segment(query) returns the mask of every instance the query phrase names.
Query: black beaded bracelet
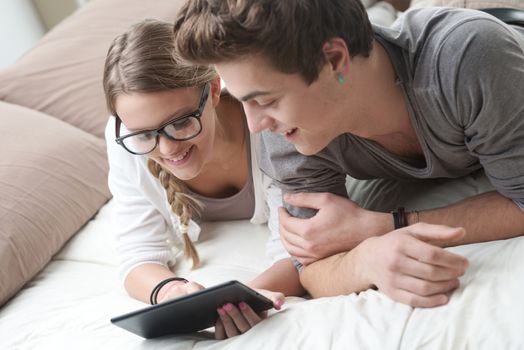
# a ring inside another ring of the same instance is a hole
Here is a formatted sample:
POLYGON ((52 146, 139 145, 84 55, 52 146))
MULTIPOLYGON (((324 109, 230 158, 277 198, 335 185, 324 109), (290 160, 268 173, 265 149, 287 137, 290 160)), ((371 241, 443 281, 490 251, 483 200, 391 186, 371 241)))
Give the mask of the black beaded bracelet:
POLYGON ((150 303, 151 305, 155 305, 159 302, 157 302, 157 297, 159 292, 161 288, 170 282, 175 281, 184 281, 182 282, 186 283, 190 282, 187 279, 179 277, 172 277, 164 280, 163 280, 156 285, 153 289, 150 296, 150 303))
POLYGON ((394 230, 407 226, 407 218, 405 210, 403 207, 399 207, 397 211, 393 211, 392 213, 394 221, 394 230))

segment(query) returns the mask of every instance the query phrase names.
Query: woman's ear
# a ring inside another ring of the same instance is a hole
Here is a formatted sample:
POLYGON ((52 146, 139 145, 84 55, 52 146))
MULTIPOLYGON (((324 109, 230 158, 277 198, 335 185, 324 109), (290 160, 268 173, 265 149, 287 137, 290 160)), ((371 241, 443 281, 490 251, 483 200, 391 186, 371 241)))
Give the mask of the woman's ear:
POLYGON ((345 76, 348 72, 350 60, 350 54, 347 46, 345 41, 342 38, 337 37, 329 39, 325 42, 322 48, 326 62, 329 66, 332 71, 338 76, 345 76))
POLYGON ((221 80, 218 76, 212 80, 211 83, 211 95, 213 106, 214 107, 215 107, 219 104, 220 100, 221 90, 221 80))

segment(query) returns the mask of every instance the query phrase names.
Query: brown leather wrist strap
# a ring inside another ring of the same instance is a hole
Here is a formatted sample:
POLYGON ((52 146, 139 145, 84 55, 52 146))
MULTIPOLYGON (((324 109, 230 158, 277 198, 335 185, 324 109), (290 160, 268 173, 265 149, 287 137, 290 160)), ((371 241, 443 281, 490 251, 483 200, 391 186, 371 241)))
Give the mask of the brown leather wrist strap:
POLYGON ((392 212, 393 217, 394 221, 394 230, 404 227, 408 225, 406 213, 404 207, 399 207, 397 210, 392 212))

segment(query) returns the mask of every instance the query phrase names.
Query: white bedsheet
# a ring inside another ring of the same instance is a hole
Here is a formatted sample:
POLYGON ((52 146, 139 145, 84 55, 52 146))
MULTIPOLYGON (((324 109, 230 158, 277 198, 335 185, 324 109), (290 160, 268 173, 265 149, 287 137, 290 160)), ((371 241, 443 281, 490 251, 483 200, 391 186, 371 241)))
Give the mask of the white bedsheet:
MULTIPOLYGON (((115 255, 112 249, 110 216, 113 207, 110 201, 67 245, 40 274, 11 301, 0 310, 0 349, 250 349, 516 349, 524 349, 524 238, 451 248, 470 258, 470 268, 461 279, 461 287, 453 295, 448 305, 432 309, 416 309, 394 302, 379 292, 370 290, 359 294, 313 300, 288 298, 282 311, 275 313, 245 334, 225 341, 215 341, 199 335, 146 340, 110 324, 109 318, 145 306, 128 297, 118 284, 115 255)), ((229 279, 249 280, 269 264, 264 254, 264 245, 268 234, 267 227, 253 225, 244 221, 205 224, 203 238, 197 245, 206 264, 201 269, 188 273, 188 263, 181 263, 178 269, 181 274, 209 286, 229 279)))

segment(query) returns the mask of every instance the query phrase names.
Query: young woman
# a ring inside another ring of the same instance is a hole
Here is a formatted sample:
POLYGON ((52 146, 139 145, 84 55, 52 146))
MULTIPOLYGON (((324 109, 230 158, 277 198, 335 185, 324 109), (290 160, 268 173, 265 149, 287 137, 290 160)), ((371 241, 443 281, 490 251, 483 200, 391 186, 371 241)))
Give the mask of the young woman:
MULTIPOLYGON (((201 230, 195 220, 218 220, 251 219, 251 223, 264 223, 271 212, 270 228, 273 234, 268 244, 269 255, 276 261, 269 269, 248 284, 273 300, 275 308, 281 308, 285 295, 298 295, 303 293, 297 272, 278 238, 278 224, 274 223, 277 207, 281 205, 281 194, 257 168, 256 141, 250 137, 240 103, 221 90, 220 79, 210 67, 189 65, 176 58, 173 52, 173 31, 172 24, 149 20, 135 25, 127 32, 115 38, 109 49, 105 64, 103 84, 108 107, 112 115, 106 129, 106 136, 110 166, 109 185, 117 206, 117 246, 121 261, 120 270, 125 288, 132 297, 152 304, 181 296, 205 288, 198 283, 175 276, 170 268, 180 250, 193 260, 193 267, 198 267, 200 260, 192 241, 197 239, 201 230)), ((254 313, 247 304, 235 305, 227 304, 218 310, 219 317, 216 326, 216 338, 223 339, 245 331, 261 320, 261 316, 254 313)))

